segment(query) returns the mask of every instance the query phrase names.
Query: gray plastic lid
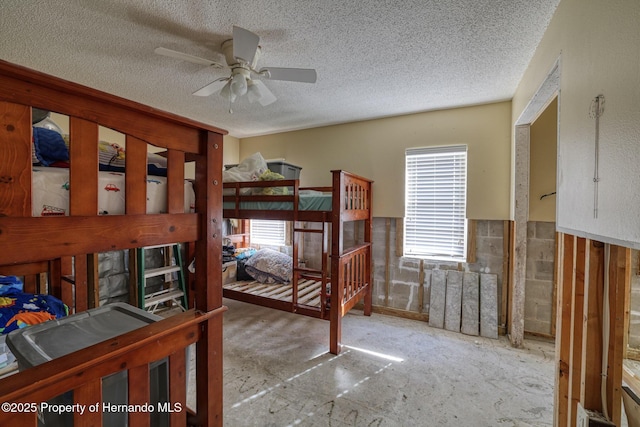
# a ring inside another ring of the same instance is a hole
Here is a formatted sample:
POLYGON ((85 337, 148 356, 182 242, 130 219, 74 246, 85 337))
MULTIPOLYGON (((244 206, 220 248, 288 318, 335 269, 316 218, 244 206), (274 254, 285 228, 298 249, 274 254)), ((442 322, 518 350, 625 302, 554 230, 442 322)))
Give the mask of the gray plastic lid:
POLYGON ((10 332, 7 336, 6 342, 18 362, 20 370, 26 369, 90 346, 147 325, 163 318, 125 303, 112 303, 63 318, 46 322, 10 332))

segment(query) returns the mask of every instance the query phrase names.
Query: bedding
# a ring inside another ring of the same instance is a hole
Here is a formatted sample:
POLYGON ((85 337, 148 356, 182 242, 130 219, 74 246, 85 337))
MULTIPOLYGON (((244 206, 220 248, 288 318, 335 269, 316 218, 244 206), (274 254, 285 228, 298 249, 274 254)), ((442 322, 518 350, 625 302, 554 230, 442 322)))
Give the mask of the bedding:
MULTIPOLYGON (((284 180, 285 178, 282 174, 269 170, 267 162, 262 156, 260 152, 256 152, 238 164, 223 171, 223 182, 240 182, 271 181, 284 180)), ((292 192, 287 186, 281 187, 267 187, 245 188, 240 188, 240 194, 244 195, 251 194, 258 195, 262 194, 269 195, 286 195, 292 192)), ((235 195, 235 189, 223 189, 223 195, 235 195)))
MULTIPOLYGON (((65 168, 69 168, 69 139, 68 135, 62 135, 56 131, 51 129, 33 126, 33 135, 32 164, 39 166, 47 166, 65 168)), ((125 168, 126 153, 124 148, 117 144, 104 141, 98 141, 98 159, 100 171, 120 172, 125 173, 125 168)), ((155 176, 167 176, 167 163, 166 158, 156 153, 147 153, 147 174, 155 176)))
MULTIPOLYGON (((331 193, 325 193, 313 190, 299 190, 299 202, 298 209, 306 211, 332 211, 332 197, 331 193)), ((293 206, 293 202, 277 202, 240 202, 239 208, 243 210, 292 210, 293 206)), ((235 202, 223 202, 223 209, 235 209, 235 202)))
POLYGON ((246 272, 258 282, 270 284, 273 283, 290 283, 292 279, 292 257, 283 253, 267 248, 259 250, 247 259, 244 265, 246 272))
MULTIPOLYGON (((32 216, 49 216, 68 215, 69 197, 69 170, 64 168, 46 167, 33 167, 32 182, 32 216)), ((98 213, 102 215, 119 215, 125 213, 125 174, 114 172, 99 172, 98 181, 98 213)), ((159 213, 166 212, 166 178, 161 176, 147 176, 147 213, 159 213)), ((185 212, 190 213, 195 211, 195 194, 191 182, 185 180, 185 212)))
POLYGON ((67 316, 70 313, 68 307, 58 299, 52 296, 26 293, 22 292, 22 283, 16 276, 0 276, 0 334, 6 334, 14 330, 51 320, 67 316))

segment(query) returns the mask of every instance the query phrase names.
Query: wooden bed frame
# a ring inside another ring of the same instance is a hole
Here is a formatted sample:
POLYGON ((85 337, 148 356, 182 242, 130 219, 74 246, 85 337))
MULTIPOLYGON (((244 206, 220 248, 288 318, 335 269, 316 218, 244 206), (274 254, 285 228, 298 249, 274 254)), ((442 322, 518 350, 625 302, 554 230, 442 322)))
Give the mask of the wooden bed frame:
MULTIPOLYGON (((87 310, 97 304, 94 288, 97 253, 177 242, 195 242, 196 270, 194 292, 190 297, 193 308, 185 312, 0 380, 0 402, 16 403, 14 411, 0 410, 0 425, 37 426, 37 416, 32 407, 17 403, 39 404, 68 390, 74 390, 74 402, 86 404, 102 401, 101 377, 123 370, 128 370, 129 404, 149 403, 149 363, 169 357, 170 403, 181 410, 170 414, 171 426, 199 425, 222 425, 222 322, 221 253, 222 142, 225 131, 160 111, 114 96, 5 62, 0 60, 0 247, 0 274, 24 275, 26 292, 47 290, 60 298, 75 312, 87 310), (32 217, 31 194, 32 169, 31 158, 32 121, 31 106, 70 116, 70 193, 69 216, 32 217), (98 125, 113 129, 126 135, 126 215, 97 215, 98 125), (146 214, 147 143, 165 148, 168 166, 167 214, 146 214), (196 342, 196 409, 186 411, 185 347, 196 342), (196 203, 195 213, 184 213, 184 161, 195 161, 196 175, 195 181, 196 203), (73 272, 63 271, 69 259, 73 259, 73 272)), ((75 426, 102 425, 102 412, 74 414, 75 426)), ((149 426, 149 414, 131 412, 129 416, 129 426, 149 426)))
POLYGON ((338 355, 341 349, 341 327, 342 317, 359 302, 364 301, 364 315, 371 316, 372 300, 371 244, 372 240, 372 181, 342 170, 333 170, 331 187, 299 187, 299 180, 292 180, 224 183, 223 187, 228 190, 233 189, 233 195, 224 195, 223 218, 282 220, 293 222, 293 245, 292 257, 294 261, 292 281, 286 299, 277 299, 272 296, 278 292, 268 287, 261 287, 268 292, 259 292, 254 288, 238 286, 226 286, 223 290, 224 297, 323 319, 330 320, 330 352, 338 355), (300 237, 305 233, 322 233, 322 267, 317 270, 297 266, 300 237), (332 209, 327 211, 299 210, 300 190, 313 190, 331 193, 332 209), (363 241, 348 248, 344 248, 344 224, 352 221, 364 221, 363 241), (244 208, 246 202, 266 202, 289 203, 291 210, 257 210, 244 208), (289 195, 247 194, 245 190, 255 188, 263 189, 271 187, 286 187, 292 190, 289 195), (307 289, 303 292, 313 292, 320 304, 310 306, 298 299, 303 284, 314 282, 314 290, 307 289), (321 223, 321 229, 311 229, 300 227, 302 222, 321 223), (328 230, 331 230, 331 248, 329 253, 328 243, 329 239, 328 230), (330 293, 323 291, 330 286, 330 293), (330 269, 326 263, 330 257, 330 269), (231 201, 234 207, 227 207, 231 201))

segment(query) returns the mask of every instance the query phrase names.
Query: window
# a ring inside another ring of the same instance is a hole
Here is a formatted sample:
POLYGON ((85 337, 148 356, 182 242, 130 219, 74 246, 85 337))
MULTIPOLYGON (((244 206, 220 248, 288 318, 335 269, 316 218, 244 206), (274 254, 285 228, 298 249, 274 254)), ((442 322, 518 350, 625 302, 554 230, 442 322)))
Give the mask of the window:
POLYGON ((405 223, 404 254, 408 256, 425 257, 456 261, 465 261, 466 251, 466 168, 467 150, 466 146, 439 147, 408 149, 405 155, 406 159, 405 182, 406 186, 405 203, 405 223))
POLYGON ((267 220, 251 220, 250 235, 251 243, 271 245, 278 246, 282 246, 286 245, 286 232, 285 221, 267 220))

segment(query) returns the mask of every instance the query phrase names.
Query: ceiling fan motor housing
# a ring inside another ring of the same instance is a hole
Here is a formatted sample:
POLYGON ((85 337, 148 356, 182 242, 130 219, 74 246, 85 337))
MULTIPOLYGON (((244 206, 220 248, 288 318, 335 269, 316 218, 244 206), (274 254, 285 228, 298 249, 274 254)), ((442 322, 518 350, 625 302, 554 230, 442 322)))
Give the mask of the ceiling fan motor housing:
POLYGON ((257 47, 253 60, 250 64, 239 60, 233 56, 233 39, 228 39, 222 43, 221 48, 224 55, 227 64, 232 70, 235 68, 243 68, 249 71, 255 68, 260 57, 261 53, 261 46, 257 47))

